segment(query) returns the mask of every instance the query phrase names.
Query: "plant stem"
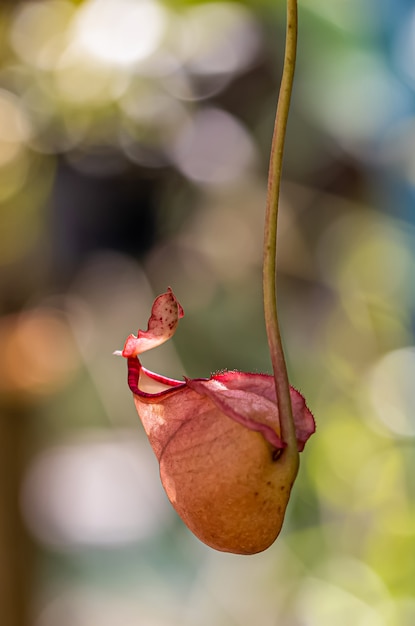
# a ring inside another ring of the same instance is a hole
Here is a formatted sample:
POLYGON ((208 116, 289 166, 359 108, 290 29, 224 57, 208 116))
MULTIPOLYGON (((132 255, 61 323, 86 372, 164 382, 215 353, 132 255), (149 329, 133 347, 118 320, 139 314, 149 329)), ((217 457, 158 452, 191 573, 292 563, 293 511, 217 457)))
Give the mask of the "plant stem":
POLYGON ((287 0, 287 14, 286 39, 284 65, 275 121, 270 158, 268 181, 268 189, 265 220, 263 270, 263 289, 265 322, 271 358, 274 374, 282 437, 287 444, 286 455, 298 459, 298 453, 291 404, 287 371, 281 339, 277 314, 276 257, 278 211, 284 146, 290 104, 295 67, 298 25, 297 20, 297 0, 287 0))

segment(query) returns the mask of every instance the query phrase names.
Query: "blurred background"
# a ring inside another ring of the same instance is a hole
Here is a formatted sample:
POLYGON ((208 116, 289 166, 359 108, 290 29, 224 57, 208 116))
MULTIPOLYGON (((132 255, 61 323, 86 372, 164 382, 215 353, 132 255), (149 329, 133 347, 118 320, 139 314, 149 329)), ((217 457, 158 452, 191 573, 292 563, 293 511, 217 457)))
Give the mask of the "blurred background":
POLYGON ((412 0, 301 0, 298 64, 286 149, 279 240, 279 307, 292 384, 301 390, 316 418, 318 432, 307 445, 281 537, 267 552, 247 558, 213 552, 194 538, 173 512, 159 483, 157 464, 142 431, 126 382, 126 362, 111 355, 132 331, 145 327, 154 297, 171 285, 186 312, 174 340, 144 357, 144 365, 170 377, 201 377, 223 368, 270 372, 261 301, 261 248, 269 149, 283 57, 285 1, 201 2, 186 0, 17 0, 0 4, 0 613, 3 626, 333 626, 412 626, 415 622, 415 245, 414 222, 415 160, 415 10, 412 0))

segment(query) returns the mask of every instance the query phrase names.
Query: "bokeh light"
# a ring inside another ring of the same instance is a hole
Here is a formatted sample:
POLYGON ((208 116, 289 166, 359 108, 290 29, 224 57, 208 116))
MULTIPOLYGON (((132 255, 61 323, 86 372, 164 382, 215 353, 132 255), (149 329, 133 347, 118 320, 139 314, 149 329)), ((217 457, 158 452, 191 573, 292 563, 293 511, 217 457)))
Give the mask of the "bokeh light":
POLYGON ((117 442, 112 436, 109 440, 102 434, 90 435, 81 440, 50 449, 35 459, 28 471, 22 494, 22 504, 28 526, 39 540, 47 545, 67 550, 85 547, 115 546, 147 540, 161 531, 172 514, 157 478, 157 465, 148 447, 130 433, 120 433, 117 442))
POLYGON ((238 179, 242 179, 253 165, 255 151, 251 139, 240 123, 233 119, 228 113, 215 109, 204 109, 196 114, 191 121, 184 129, 173 146, 172 157, 177 164, 179 170, 190 180, 211 185, 228 183, 238 179))
POLYGON ((166 23, 166 14, 163 6, 154 0, 140 0, 136 2, 130 0, 110 1, 90 0, 79 9, 74 27, 73 44, 105 63, 120 65, 130 65, 148 57, 156 50, 162 38, 166 23))
POLYGON ((385 428, 398 435, 410 437, 415 437, 415 417, 412 410, 415 404, 414 389, 413 385, 415 362, 415 349, 413 345, 388 353, 377 362, 370 373, 368 382, 370 399, 375 415, 385 428))
POLYGON ((44 307, 24 312, 18 317, 3 318, 0 328, 0 334, 3 338, 3 349, 0 361, 0 366, 2 374, 0 388, 6 391, 24 394, 48 395, 62 387, 74 373, 79 365, 80 358, 71 331, 69 323, 64 314, 58 310, 44 307))

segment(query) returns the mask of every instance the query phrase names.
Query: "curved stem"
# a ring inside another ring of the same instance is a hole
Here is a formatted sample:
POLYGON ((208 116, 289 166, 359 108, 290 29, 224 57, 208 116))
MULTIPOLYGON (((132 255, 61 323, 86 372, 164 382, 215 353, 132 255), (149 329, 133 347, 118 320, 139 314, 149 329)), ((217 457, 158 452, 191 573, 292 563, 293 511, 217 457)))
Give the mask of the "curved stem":
POLYGON ((264 242, 263 271, 263 289, 265 322, 275 381, 282 435, 283 440, 287 443, 286 455, 299 459, 291 404, 287 371, 279 328, 277 313, 276 264, 277 224, 284 144, 294 76, 297 44, 297 0, 287 0, 287 15, 286 40, 284 66, 279 96, 272 143, 268 179, 268 191, 266 208, 264 242))

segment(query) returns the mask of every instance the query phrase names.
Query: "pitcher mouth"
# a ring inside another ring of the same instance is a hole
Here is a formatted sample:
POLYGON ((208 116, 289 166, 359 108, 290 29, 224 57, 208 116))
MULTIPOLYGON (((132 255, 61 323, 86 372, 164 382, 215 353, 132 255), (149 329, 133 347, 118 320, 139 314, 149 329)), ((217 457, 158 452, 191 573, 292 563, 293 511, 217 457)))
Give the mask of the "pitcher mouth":
POLYGON ((177 380, 163 376, 145 368, 137 357, 128 357, 127 361, 128 367, 128 384, 131 391, 144 400, 151 401, 158 401, 159 399, 178 391, 186 386, 186 382, 177 380))
MULTIPOLYGON (((128 384, 138 403, 145 405, 163 405, 179 416, 192 410, 196 415, 201 403, 207 403, 228 418, 232 419, 252 431, 260 432, 275 449, 284 449, 287 444, 281 437, 278 407, 274 378, 268 374, 242 372, 238 371, 223 371, 206 378, 185 378, 181 381, 161 375, 142 366, 139 355, 162 344, 174 335, 179 321, 184 315, 184 311, 170 288, 165 293, 158 296, 153 303, 149 320, 147 330, 138 330, 137 336, 129 335, 122 350, 114 353, 127 359, 128 371, 128 384), (175 399, 173 404, 169 401, 174 395, 175 399)), ((298 451, 302 451, 306 442, 315 429, 315 423, 313 417, 300 393, 290 386, 290 392, 298 451)))

